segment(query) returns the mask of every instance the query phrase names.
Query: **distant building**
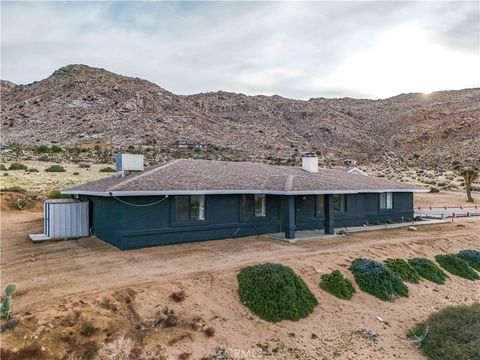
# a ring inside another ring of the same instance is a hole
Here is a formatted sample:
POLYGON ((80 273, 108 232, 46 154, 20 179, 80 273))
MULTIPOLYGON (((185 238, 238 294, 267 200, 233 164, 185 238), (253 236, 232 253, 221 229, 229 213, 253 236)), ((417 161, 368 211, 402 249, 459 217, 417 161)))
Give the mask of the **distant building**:
POLYGON ((188 144, 186 140, 178 140, 176 143, 177 147, 180 148, 187 148, 188 146, 188 144))
POLYGON ((0 145, 0 152, 2 153, 6 153, 13 152, 14 150, 14 148, 12 146, 8 145, 0 145))

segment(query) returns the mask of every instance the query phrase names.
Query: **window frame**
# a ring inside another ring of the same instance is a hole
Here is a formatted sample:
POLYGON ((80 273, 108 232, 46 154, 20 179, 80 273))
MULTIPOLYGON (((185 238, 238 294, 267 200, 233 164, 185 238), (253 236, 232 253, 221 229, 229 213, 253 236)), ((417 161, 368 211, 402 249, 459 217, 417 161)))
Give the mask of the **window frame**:
POLYGON ((339 215, 346 215, 348 212, 347 199, 347 195, 345 194, 333 194, 332 197, 333 206, 334 214, 339 215), (334 199, 337 197, 341 198, 340 199, 340 206, 341 206, 340 210, 336 210, 335 207, 335 203, 334 199), (342 200, 343 198, 343 202, 342 200))
POLYGON ((315 214, 314 212, 315 218, 324 218, 325 216, 325 195, 323 194, 319 194, 315 195, 315 214), (321 208, 322 210, 320 215, 319 213, 319 204, 321 204, 321 208), (321 197, 321 201, 319 200, 321 197))
POLYGON ((384 192, 379 194, 379 210, 382 211, 389 211, 394 209, 394 197, 393 192, 384 192), (389 202, 389 195, 390 197, 390 205, 389 202))
POLYGON ((253 220, 259 221, 267 218, 268 214, 267 205, 267 194, 242 194, 240 197, 240 218, 244 221, 249 221, 253 220), (262 215, 257 215, 257 211, 256 204, 257 206, 256 198, 262 198, 262 215), (247 202, 247 196, 251 200, 247 202), (247 206, 252 206, 252 208, 248 209, 247 206))
POLYGON ((175 195, 174 200, 172 206, 172 223, 175 225, 203 224, 207 223, 207 195, 175 195), (184 219, 180 219, 177 215, 177 205, 179 197, 188 197, 188 205, 189 203, 188 212, 188 220, 184 219), (192 219, 193 207, 193 198, 203 199, 203 201, 200 200, 199 205, 199 214, 203 214, 203 218, 192 219), (203 203, 203 212, 202 209, 202 201, 203 203))

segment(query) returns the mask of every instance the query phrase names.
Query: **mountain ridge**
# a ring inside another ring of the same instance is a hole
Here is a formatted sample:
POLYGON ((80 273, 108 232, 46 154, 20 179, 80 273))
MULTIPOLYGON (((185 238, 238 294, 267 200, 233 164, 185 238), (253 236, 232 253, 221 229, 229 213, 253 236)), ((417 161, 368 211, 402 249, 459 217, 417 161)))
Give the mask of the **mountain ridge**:
POLYGON ((335 162, 347 158, 365 163, 376 162, 420 163, 446 165, 453 161, 479 162, 480 143, 480 88, 435 92, 427 95, 419 93, 400 94, 386 99, 314 98, 307 100, 290 99, 277 95, 249 95, 222 91, 185 95, 177 95, 147 80, 119 75, 106 70, 76 64, 60 68, 47 78, 28 85, 18 85, 2 80, 1 85, 2 132, 4 141, 29 146, 52 142, 67 146, 91 144, 116 147, 129 146, 150 146, 160 150, 174 147, 177 140, 206 142, 239 159, 261 161, 268 158, 290 159, 305 151, 316 151, 326 160, 335 162))

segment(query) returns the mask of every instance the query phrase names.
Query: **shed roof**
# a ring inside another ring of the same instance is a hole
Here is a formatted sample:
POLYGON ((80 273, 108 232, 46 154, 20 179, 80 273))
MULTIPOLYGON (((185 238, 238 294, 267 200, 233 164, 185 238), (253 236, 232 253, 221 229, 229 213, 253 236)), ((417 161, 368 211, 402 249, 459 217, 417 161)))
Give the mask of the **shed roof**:
POLYGON ((87 183, 61 191, 66 194, 76 194, 106 196, 114 195, 119 196, 173 195, 190 194, 214 194, 257 193, 287 195, 292 194, 324 194, 374 192, 422 192, 426 189, 394 181, 365 176, 334 169, 319 169, 319 173, 309 173, 298 167, 277 166, 259 163, 185 159, 179 159, 167 163, 151 167, 140 173, 135 173, 122 177, 114 176, 87 183))

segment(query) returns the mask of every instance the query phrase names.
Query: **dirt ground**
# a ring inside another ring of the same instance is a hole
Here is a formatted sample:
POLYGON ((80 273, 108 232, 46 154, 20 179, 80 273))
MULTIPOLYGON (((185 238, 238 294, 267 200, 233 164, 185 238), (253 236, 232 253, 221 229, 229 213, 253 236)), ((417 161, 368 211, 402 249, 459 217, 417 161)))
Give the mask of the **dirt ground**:
POLYGON ((338 269, 353 281, 351 273, 347 269, 353 259, 361 256, 383 261, 388 257, 408 258, 422 255, 431 258, 436 254, 472 248, 480 249, 480 218, 456 219, 454 223, 418 227, 416 232, 405 228, 361 233, 318 241, 299 241, 293 244, 272 240, 265 236, 166 246, 122 252, 97 239, 84 239, 34 244, 27 238, 28 233, 42 232, 42 213, 37 210, 16 211, 9 210, 1 212, 1 286, 16 282, 18 291, 13 300, 13 312, 23 318, 17 327, 2 334, 2 348, 14 351, 33 344, 43 348, 42 354, 48 359, 61 358, 73 350, 83 350, 85 356, 124 333, 141 347, 158 353, 169 359, 201 359, 221 346, 235 359, 423 359, 416 347, 407 341, 405 334, 415 323, 426 318, 430 313, 449 305, 468 304, 480 301, 480 281, 472 282, 452 275, 443 287, 423 280, 417 285, 409 284, 410 297, 390 302, 384 302, 358 290, 351 301, 340 300, 322 291, 318 285, 322 273, 338 269), (244 266, 268 261, 281 263, 292 267, 304 280, 320 301, 312 316, 297 322, 286 321, 276 324, 270 324, 255 317, 238 301, 236 275, 238 270, 244 266), (371 330, 379 335, 378 341, 370 341, 361 336, 361 330, 371 330), (177 303, 168 296, 181 290, 185 291, 186 299, 177 303), (205 330, 208 326, 215 331, 207 336, 205 330))
POLYGON ((468 207, 474 206, 480 204, 480 193, 471 193, 475 203, 470 203, 466 201, 467 199, 465 192, 442 191, 438 193, 416 193, 414 196, 414 206, 417 207, 441 207, 445 206, 454 207, 460 206, 460 205, 468 207))

